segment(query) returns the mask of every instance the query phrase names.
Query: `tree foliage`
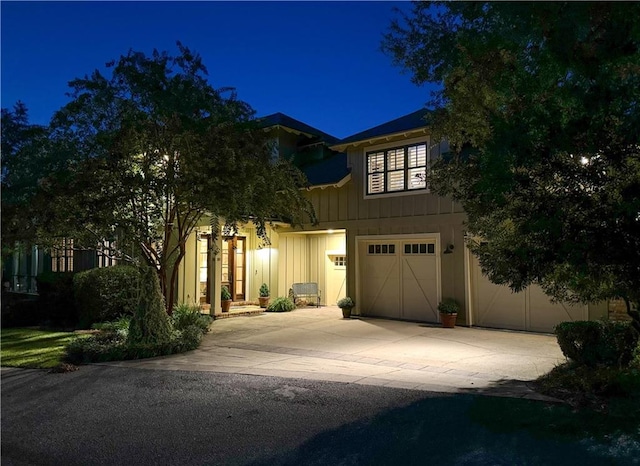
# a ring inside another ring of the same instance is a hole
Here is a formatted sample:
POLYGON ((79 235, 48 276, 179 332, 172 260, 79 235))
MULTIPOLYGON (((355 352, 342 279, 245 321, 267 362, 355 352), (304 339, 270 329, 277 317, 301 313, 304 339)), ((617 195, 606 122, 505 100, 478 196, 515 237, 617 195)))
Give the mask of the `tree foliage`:
POLYGON ((558 299, 588 302, 621 296, 640 331, 640 316, 632 311, 631 303, 640 304, 640 22, 640 4, 612 2, 415 2, 413 11, 393 23, 382 46, 402 66, 411 72, 415 83, 436 82, 444 86, 434 97, 433 129, 436 136, 447 136, 453 151, 432 168, 431 185, 439 194, 454 196, 468 213, 468 231, 477 238, 468 243, 492 281, 520 290, 532 283, 539 283, 547 293, 558 299))
POLYGON ((313 208, 299 191, 305 182, 304 175, 286 160, 273 160, 269 138, 254 119, 254 112, 248 104, 238 99, 232 89, 214 89, 209 83, 206 69, 199 56, 178 43, 178 56, 156 51, 150 56, 134 50, 107 64, 108 76, 97 70, 90 75, 71 81, 70 102, 53 115, 47 140, 49 157, 61 162, 40 181, 38 189, 48 196, 48 206, 55 214, 55 219, 41 236, 72 236, 79 245, 94 246, 98 241, 111 248, 110 240, 117 239, 114 254, 121 258, 133 258, 140 251, 146 263, 158 272, 162 291, 169 310, 173 305, 179 266, 186 252, 186 240, 206 215, 211 217, 215 236, 221 218, 229 234, 236 232, 240 223, 253 222, 259 235, 266 241, 266 225, 273 220, 301 223, 315 220, 313 208))
POLYGON ((2 241, 3 253, 11 251, 16 241, 29 242, 33 241, 41 224, 46 221, 47 212, 43 205, 44 200, 39 188, 44 171, 52 166, 47 149, 48 137, 47 128, 29 123, 27 107, 19 101, 12 110, 3 108, 1 112, 1 141, 2 163, 1 176, 2 198, 2 241))

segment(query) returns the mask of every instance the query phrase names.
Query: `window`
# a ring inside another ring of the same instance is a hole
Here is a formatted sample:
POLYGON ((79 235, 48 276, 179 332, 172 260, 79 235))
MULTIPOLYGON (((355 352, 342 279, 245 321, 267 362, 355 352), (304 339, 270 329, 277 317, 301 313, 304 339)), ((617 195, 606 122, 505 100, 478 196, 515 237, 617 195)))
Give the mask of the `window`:
POLYGON ((117 261, 115 257, 116 246, 115 241, 108 241, 106 240, 99 244, 96 250, 97 258, 97 267, 108 267, 116 265, 117 261))
POLYGON ((427 189, 426 178, 427 152, 426 143, 366 153, 367 171, 367 195, 371 195, 427 189))
POLYGON ((378 254, 391 255, 395 254, 395 244, 368 244, 368 254, 378 254))
POLYGON ((334 266, 339 267, 345 267, 346 265, 346 257, 344 256, 334 256, 333 258, 334 266))
POLYGON ((435 243, 404 243, 404 255, 429 254, 435 254, 435 243))
POLYGON ((51 272, 69 272, 73 271, 73 239, 64 238, 51 250, 51 272))

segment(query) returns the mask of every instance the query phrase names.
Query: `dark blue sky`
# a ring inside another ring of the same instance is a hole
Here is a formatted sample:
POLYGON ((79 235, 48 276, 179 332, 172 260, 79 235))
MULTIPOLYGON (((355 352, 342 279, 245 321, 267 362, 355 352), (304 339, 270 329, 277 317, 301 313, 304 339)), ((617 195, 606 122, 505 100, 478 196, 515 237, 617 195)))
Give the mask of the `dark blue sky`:
POLYGON ((235 87, 240 99, 247 101, 261 116, 280 111, 338 137, 344 137, 419 109, 429 100, 429 91, 411 84, 409 75, 392 65, 391 58, 380 51, 380 41, 394 15, 392 8, 396 6, 408 11, 411 5, 405 2, 27 2, 1 2, 1 49, 2 107, 12 107, 17 100, 26 102, 33 123, 46 124, 54 112, 67 101, 68 81, 91 72, 132 49, 150 54, 154 48, 177 54, 176 40, 201 54, 208 70, 210 83, 215 87, 235 87))

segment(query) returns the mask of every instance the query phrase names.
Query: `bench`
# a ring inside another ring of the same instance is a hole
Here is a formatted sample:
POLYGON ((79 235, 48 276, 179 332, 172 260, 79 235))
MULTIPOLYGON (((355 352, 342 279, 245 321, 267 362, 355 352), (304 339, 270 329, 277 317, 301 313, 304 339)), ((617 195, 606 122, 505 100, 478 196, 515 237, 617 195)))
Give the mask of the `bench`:
POLYGON ((320 307, 320 299, 321 293, 319 289, 317 283, 294 283, 292 286, 293 297, 295 303, 297 299, 304 297, 307 298, 315 297, 316 301, 316 307, 320 307))

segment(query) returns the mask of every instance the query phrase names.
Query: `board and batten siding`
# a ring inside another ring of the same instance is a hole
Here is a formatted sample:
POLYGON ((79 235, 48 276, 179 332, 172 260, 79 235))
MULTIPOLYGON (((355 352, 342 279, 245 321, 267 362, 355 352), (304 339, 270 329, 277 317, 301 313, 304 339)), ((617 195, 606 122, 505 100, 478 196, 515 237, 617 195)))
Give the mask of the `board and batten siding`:
MULTIPOLYGON (((365 196, 366 171, 365 166, 365 154, 370 151, 424 142, 430 147, 430 139, 427 135, 418 138, 398 140, 379 145, 363 144, 347 149, 348 164, 351 169, 351 180, 339 188, 310 189, 307 194, 315 209, 319 224, 315 226, 305 224, 305 230, 345 229, 347 264, 346 294, 356 298, 356 236, 419 234, 439 233, 442 251, 449 243, 455 246, 452 254, 443 254, 441 260, 441 277, 442 297, 452 297, 461 304, 462 310, 458 319, 460 323, 466 323, 466 310, 464 250, 464 233, 463 226, 466 216, 461 206, 448 198, 425 191, 376 196, 365 196)), ((429 148, 429 160, 433 161, 447 149, 444 144, 429 148)), ((280 275, 281 284, 283 276, 284 271, 280 275)))
POLYGON ((293 283, 306 282, 313 282, 318 283, 318 287, 322 292, 322 304, 326 303, 326 292, 328 288, 327 277, 331 272, 327 269, 329 263, 327 256, 327 251, 345 251, 345 232, 334 232, 336 233, 311 234, 281 234, 279 239, 278 296, 287 296, 293 283))

